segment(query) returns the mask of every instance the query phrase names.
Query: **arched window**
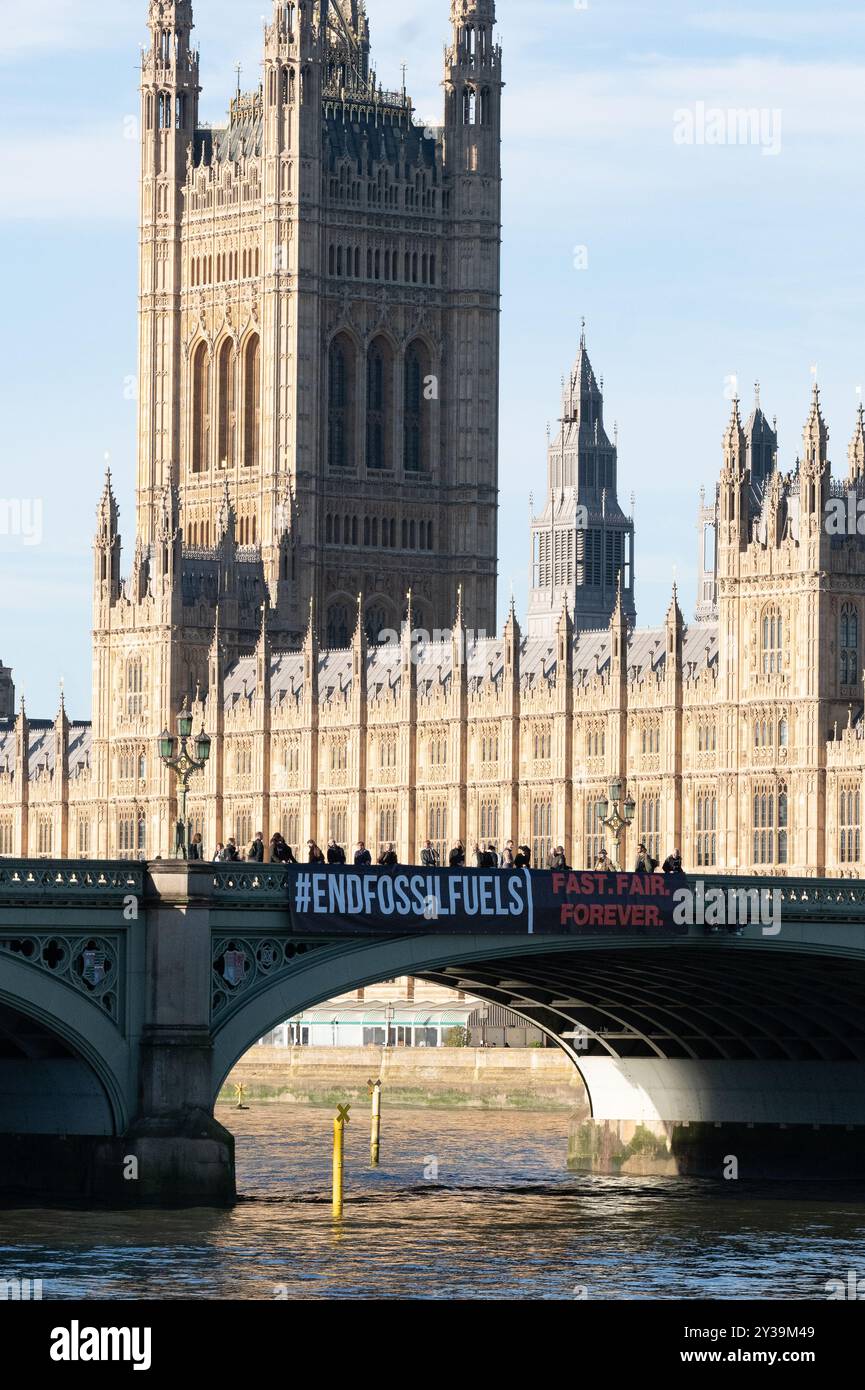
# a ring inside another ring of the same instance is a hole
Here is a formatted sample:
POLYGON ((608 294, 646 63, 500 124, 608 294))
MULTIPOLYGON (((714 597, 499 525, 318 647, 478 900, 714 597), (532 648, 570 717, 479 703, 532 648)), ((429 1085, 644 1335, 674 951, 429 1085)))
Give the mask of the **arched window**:
POLYGON ((392 625, 389 621, 388 611, 382 603, 375 603, 367 609, 365 622, 366 632, 368 641, 373 644, 379 644, 382 640, 382 634, 387 631, 392 625))
POLYGON ((779 610, 773 607, 765 611, 762 622, 762 647, 763 669, 764 674, 781 673, 783 661, 783 621, 779 610))
POLYGON ((859 620, 857 608, 850 604, 845 604, 842 608, 840 619, 839 648, 840 670, 840 683, 844 686, 856 685, 860 679, 859 658, 859 620))
POLYGON ((388 470, 392 468, 391 447, 392 402, 393 394, 393 358, 386 339, 378 338, 370 345, 367 361, 367 407, 366 438, 367 468, 371 470, 388 470))
POLYGON ((233 342, 229 338, 221 345, 218 356, 218 382, 219 402, 218 455, 220 467, 233 467, 236 461, 236 354, 233 342))
POLYGON ((330 345, 328 364, 328 462, 331 469, 344 470, 353 468, 355 464, 353 423, 354 411, 355 352, 350 339, 340 334, 330 345))
POLYGON ((193 356, 192 377, 192 471, 198 473, 206 471, 209 465, 210 374, 210 363, 206 344, 202 342, 196 348, 193 356))
POLYGON ((258 467, 260 460, 261 399, 260 340, 257 334, 250 336, 244 351, 244 465, 249 468, 258 467))
POLYGON ((404 430, 404 468, 406 473, 416 473, 429 471, 429 431, 428 427, 429 403, 425 398, 425 382, 428 375, 428 355, 422 342, 415 341, 408 348, 405 361, 404 430))
POLYGON ((333 650, 346 648, 350 645, 351 637, 349 623, 349 612, 347 604, 332 604, 328 610, 327 629, 327 647, 333 650))
POLYGON ((132 717, 139 717, 143 712, 143 669, 141 657, 136 656, 128 659, 126 671, 127 716, 132 717))

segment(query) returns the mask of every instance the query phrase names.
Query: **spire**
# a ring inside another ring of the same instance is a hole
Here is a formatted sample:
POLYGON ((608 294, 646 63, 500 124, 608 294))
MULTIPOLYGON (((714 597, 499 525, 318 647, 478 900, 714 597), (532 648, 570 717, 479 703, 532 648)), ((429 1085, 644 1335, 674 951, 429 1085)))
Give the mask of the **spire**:
POLYGON ((745 427, 747 465, 750 471, 752 487, 756 490, 761 490, 767 478, 777 468, 777 430, 770 425, 762 409, 760 386, 759 380, 755 385, 755 400, 754 407, 745 427))
POLYGON ((811 405, 804 433, 804 442, 803 465, 814 470, 822 470, 827 462, 828 430, 823 416, 820 395, 820 390, 816 377, 812 386, 811 405))
POLYGON ((850 483, 865 477, 865 407, 860 399, 857 409, 854 432, 848 452, 849 466, 849 472, 848 476, 850 483))

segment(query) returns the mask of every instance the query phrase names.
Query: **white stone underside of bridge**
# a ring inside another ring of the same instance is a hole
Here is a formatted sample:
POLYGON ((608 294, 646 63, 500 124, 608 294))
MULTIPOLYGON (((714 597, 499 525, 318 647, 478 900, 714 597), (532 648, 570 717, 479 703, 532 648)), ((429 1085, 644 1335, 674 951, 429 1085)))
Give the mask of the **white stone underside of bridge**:
POLYGON ((618 1059, 596 1057, 579 1059, 578 1065, 589 1092, 592 1118, 596 1121, 631 1121, 643 1124, 664 1123, 712 1123, 788 1125, 865 1125, 865 1062, 833 1062, 618 1059))

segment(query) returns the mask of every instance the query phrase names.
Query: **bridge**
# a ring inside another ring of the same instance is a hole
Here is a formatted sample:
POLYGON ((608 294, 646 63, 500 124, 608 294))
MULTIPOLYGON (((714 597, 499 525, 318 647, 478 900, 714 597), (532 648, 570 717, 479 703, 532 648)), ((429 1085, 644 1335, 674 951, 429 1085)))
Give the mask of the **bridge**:
POLYGON ((720 1174, 733 1156, 741 1177, 865 1177, 865 886, 851 880, 752 879, 465 871, 310 869, 279 866, 4 861, 0 862, 0 1193, 6 1201, 33 1198, 118 1204, 230 1204, 235 1196, 233 1137, 214 1117, 214 1102, 233 1064, 275 1024, 342 992, 405 974, 454 986, 515 1011, 567 1052, 586 1084, 587 1105, 572 1144, 572 1165, 593 1172, 720 1174))

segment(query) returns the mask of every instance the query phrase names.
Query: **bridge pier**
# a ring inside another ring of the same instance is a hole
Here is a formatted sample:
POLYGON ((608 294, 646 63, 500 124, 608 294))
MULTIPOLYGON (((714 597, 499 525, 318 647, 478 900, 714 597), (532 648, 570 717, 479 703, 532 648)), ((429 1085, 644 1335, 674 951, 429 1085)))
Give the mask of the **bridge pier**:
POLYGON ((643 1176, 683 1175, 746 1180, 865 1181, 865 1064, 856 1062, 730 1061, 598 1058, 581 1059, 579 1065, 590 1094, 592 1115, 574 1119, 569 1134, 568 1165, 573 1171, 643 1176))
POLYGON ((211 877, 191 870, 186 862, 165 861, 149 865, 145 960, 145 1014, 139 1050, 139 1099, 136 1119, 120 1143, 124 1172, 119 1189, 116 1183, 117 1153, 103 1147, 108 1163, 102 1182, 136 1204, 175 1205, 229 1205, 236 1197, 233 1136, 212 1117, 212 1040, 210 1028, 210 970, 201 966, 211 961, 211 877), (132 1168, 134 1180, 124 1175, 132 1168))

